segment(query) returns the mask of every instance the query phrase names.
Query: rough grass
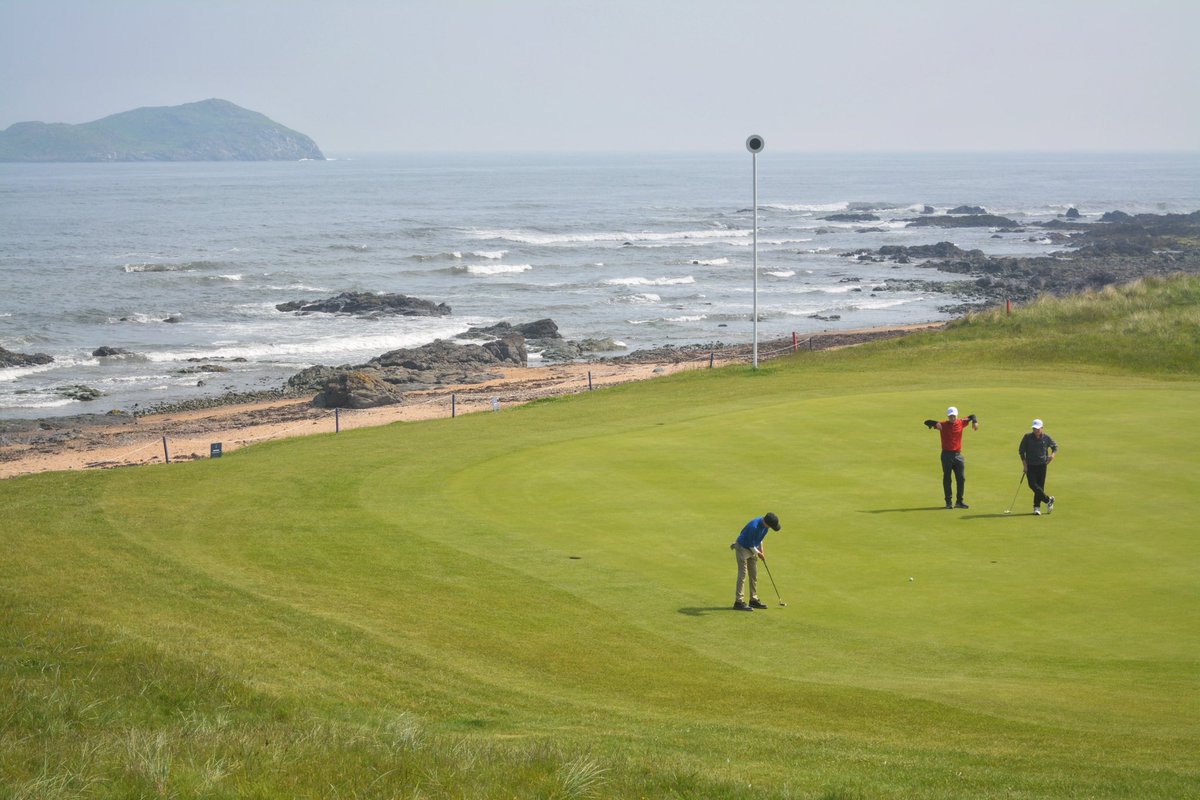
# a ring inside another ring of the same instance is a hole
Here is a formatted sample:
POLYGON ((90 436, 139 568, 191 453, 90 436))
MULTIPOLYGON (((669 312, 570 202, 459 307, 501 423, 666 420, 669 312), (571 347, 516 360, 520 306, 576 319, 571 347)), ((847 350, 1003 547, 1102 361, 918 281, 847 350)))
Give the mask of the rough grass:
POLYGON ((678 797, 735 798, 1188 797, 1198 792, 1200 549, 1193 531, 1200 386, 1193 361, 1148 353, 1196 335, 1194 279, 1175 279, 974 318, 945 332, 832 353, 801 354, 752 373, 743 367, 695 372, 490 414, 264 444, 210 462, 32 477, 0 481, 0 797, 678 797), (747 517, 773 509, 785 525, 766 544, 786 607, 748 615, 730 612, 734 566, 727 544, 747 517), (967 434, 969 512, 942 511, 936 438, 919 423, 953 403, 982 417, 982 430, 967 434), (1052 517, 1032 518, 1023 486, 1015 515, 1004 515, 1021 473, 1015 445, 1036 415, 1063 446, 1049 481, 1061 504, 1052 517), (1138 329, 1145 345, 1115 364, 1104 331, 1138 329), (1070 345, 1031 364, 1025 358, 1048 335, 1070 345))

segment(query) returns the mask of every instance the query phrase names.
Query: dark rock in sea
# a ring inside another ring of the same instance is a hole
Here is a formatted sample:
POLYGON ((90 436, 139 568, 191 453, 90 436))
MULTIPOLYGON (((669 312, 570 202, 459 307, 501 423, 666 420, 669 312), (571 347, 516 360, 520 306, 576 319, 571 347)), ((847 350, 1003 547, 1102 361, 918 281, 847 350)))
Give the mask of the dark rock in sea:
POLYGON ((528 323, 516 325, 506 322, 501 322, 488 327, 472 327, 465 332, 457 335, 457 338, 472 339, 491 338, 501 338, 516 334, 528 339, 557 339, 562 338, 557 325, 552 319, 546 318, 528 323))
POLYGON ((1132 216, 1124 212, 1117 210, 1104 213, 1100 219, 1101 222, 1128 222, 1133 220, 1132 216))
POLYGON ((118 348, 105 346, 101 346, 92 352, 92 357, 111 357, 131 354, 130 351, 123 348, 118 348))
POLYGON ((1068 219, 1079 219, 1081 216, 1080 212, 1074 207, 1071 207, 1066 211, 1064 216, 1068 219))
POLYGON ((213 373, 227 373, 231 371, 228 367, 214 364, 203 364, 196 366, 183 368, 174 371, 174 374, 185 375, 190 374, 213 373))
POLYGON ((583 359, 595 354, 622 351, 628 348, 624 345, 620 344, 610 337, 600 339, 589 338, 577 341, 560 340, 551 342, 543 347, 539 354, 542 360, 549 363, 574 361, 583 359))
POLYGON ((43 353, 31 354, 23 354, 0 347, 0 368, 31 366, 41 365, 51 363, 54 361, 53 357, 43 353))
POLYGON ((177 315, 173 315, 161 321, 166 323, 177 324, 183 322, 183 318, 177 315))
POLYGON ((285 312, 346 314, 363 317, 391 315, 410 316, 443 316, 451 314, 451 308, 444 303, 437 303, 400 294, 377 294, 366 292, 345 292, 334 297, 318 301, 296 301, 278 304, 275 309, 285 312))
MULTIPOLYGON (((947 240, 931 245, 907 246, 888 245, 879 248, 878 255, 890 258, 904 256, 911 258, 951 258, 966 257, 970 254, 947 240)), ((969 252, 983 256, 982 251, 975 250, 969 252)))
POLYGON ((932 214, 936 213, 936 209, 929 205, 924 205, 920 213, 926 215, 932 214))
POLYGON ((478 367, 483 365, 492 366, 504 363, 523 365, 527 358, 523 339, 514 335, 507 340, 498 340, 505 344, 487 343, 495 346, 490 348, 486 345, 459 345, 441 339, 422 347, 399 349, 387 352, 369 361, 368 365, 378 368, 417 371, 440 371, 478 367))
POLYGON ((977 206, 961 205, 946 212, 951 215, 984 215, 988 212, 982 207, 977 206))
POLYGON ((338 408, 361 409, 398 404, 403 400, 401 391, 372 371, 364 370, 347 370, 338 372, 327 380, 321 391, 312 401, 313 405, 323 408, 338 408))
POLYGON ((92 387, 81 385, 75 385, 71 386, 62 386, 55 389, 56 393, 63 397, 73 400, 82 401, 91 401, 103 396, 104 393, 92 387))
POLYGON ((880 221, 880 217, 871 213, 836 213, 823 218, 827 221, 856 222, 880 221))
POLYGON ((982 213, 973 213, 960 216, 931 216, 919 218, 908 223, 905 227, 938 227, 949 228, 974 227, 1019 228, 1018 223, 1010 219, 1004 217, 982 213))

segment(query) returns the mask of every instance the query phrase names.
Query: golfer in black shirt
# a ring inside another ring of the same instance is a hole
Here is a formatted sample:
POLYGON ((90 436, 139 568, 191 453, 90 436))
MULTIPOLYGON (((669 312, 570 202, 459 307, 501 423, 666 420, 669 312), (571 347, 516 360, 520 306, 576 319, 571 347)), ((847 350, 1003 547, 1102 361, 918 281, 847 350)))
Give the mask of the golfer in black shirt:
POLYGON ((1034 495, 1033 515, 1041 515, 1040 505, 1045 502, 1047 515, 1053 511, 1055 499, 1044 491, 1048 464, 1055 458, 1058 447, 1056 442, 1044 432, 1042 419, 1033 419, 1031 432, 1024 435, 1018 449, 1028 484, 1034 495))

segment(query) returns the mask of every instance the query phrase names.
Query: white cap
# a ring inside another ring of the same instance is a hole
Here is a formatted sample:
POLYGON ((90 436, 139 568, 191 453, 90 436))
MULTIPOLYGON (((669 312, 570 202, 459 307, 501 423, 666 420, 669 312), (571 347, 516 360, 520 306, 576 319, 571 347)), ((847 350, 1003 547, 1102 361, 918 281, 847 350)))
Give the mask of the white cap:
POLYGON ((955 406, 950 406, 947 410, 947 416, 958 416, 958 410, 955 406))
POLYGON ((1040 419, 1034 419, 1032 423, 1032 428, 1036 430, 1043 428, 1043 421, 1040 419))

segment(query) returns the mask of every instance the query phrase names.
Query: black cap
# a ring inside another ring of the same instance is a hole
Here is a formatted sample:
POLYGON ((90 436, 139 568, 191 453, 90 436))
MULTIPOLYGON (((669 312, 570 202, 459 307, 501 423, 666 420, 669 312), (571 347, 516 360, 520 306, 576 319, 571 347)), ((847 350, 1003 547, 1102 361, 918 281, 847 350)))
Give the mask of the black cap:
POLYGON ((772 512, 768 512, 763 518, 764 522, 774 531, 779 531, 781 527, 779 520, 776 514, 772 512))

